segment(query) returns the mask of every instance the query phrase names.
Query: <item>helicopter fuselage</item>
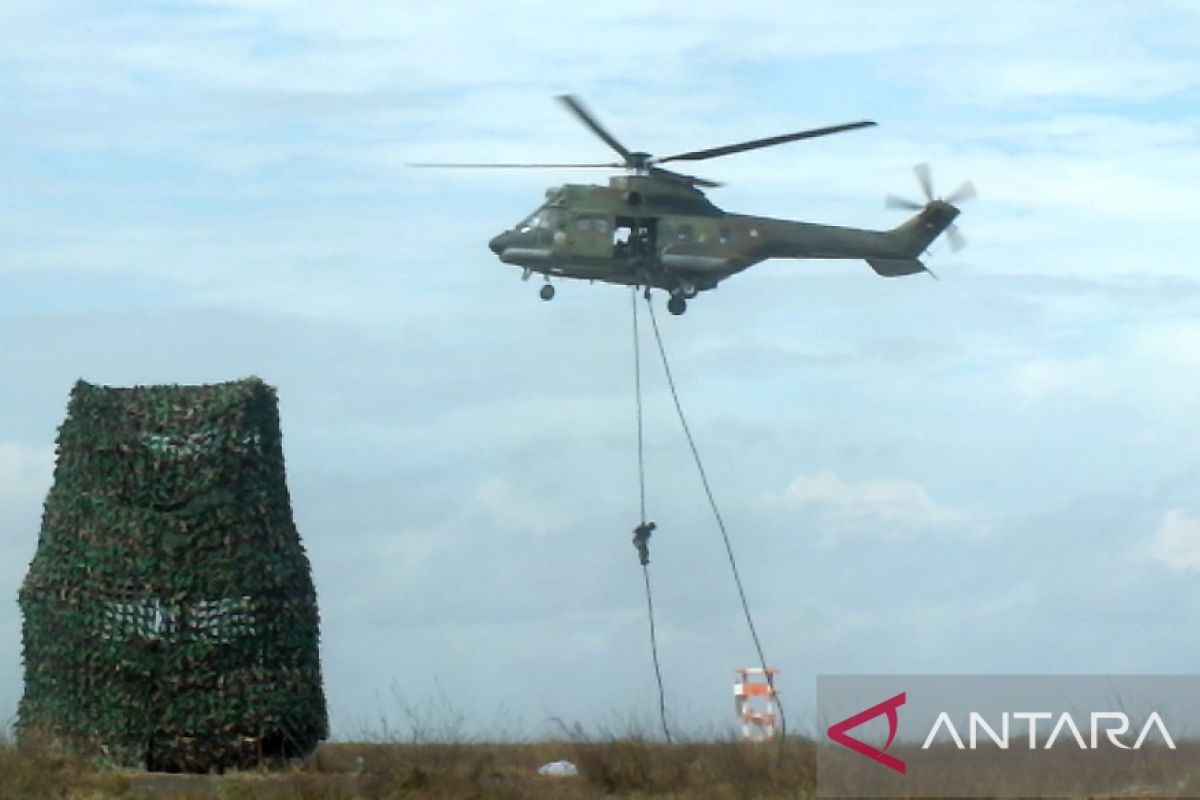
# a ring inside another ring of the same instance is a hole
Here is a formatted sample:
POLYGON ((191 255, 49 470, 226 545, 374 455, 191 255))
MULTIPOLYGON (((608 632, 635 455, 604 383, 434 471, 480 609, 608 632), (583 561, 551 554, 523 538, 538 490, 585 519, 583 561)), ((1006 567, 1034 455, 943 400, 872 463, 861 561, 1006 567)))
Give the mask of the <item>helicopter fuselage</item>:
POLYGON ((925 271, 918 255, 958 216, 958 208, 941 201, 932 201, 906 223, 890 231, 877 231, 728 213, 713 205, 696 186, 645 174, 612 177, 608 186, 566 185, 548 190, 546 203, 517 226, 494 237, 488 245, 503 262, 524 268, 526 278, 532 274, 665 289, 675 298, 688 298, 715 287, 724 279, 764 260, 775 258, 863 259, 880 275, 891 277, 925 271))

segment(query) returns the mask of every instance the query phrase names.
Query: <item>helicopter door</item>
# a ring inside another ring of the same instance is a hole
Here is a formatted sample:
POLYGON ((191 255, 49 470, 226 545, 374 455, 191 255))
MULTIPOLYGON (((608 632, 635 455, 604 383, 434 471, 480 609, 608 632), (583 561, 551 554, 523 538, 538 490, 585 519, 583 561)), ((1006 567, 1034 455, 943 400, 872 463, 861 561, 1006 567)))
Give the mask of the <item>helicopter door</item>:
POLYGON ((634 221, 629 218, 622 218, 618 217, 613 230, 612 245, 612 258, 620 260, 632 258, 631 245, 633 239, 634 221))
POLYGON ((617 217, 613 231, 613 258, 636 260, 648 259, 656 252, 657 226, 658 219, 654 218, 617 217))

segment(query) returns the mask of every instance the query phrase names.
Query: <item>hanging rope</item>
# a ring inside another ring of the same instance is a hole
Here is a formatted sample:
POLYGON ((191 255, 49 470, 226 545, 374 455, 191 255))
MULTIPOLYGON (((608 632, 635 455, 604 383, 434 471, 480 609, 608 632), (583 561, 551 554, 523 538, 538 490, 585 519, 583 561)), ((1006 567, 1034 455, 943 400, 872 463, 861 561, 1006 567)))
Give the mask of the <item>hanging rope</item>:
POLYGON ((640 342, 638 320, 637 287, 631 288, 633 331, 635 392, 637 425, 637 451, 640 509, 640 523, 635 530, 633 542, 638 551, 643 573, 647 605, 651 652, 659 699, 660 722, 666 742, 672 743, 673 739, 668 725, 664 689, 658 651, 652 592, 648 566, 649 562, 648 541, 656 525, 646 520, 646 496, 643 413, 641 383, 640 342))
MULTIPOLYGON (((766 658, 751 613, 726 526, 715 499, 700 455, 683 410, 650 298, 646 296, 646 302, 651 323, 661 360, 677 414, 689 446, 710 507, 722 537, 746 621, 766 680, 774 694, 774 680, 768 669, 766 658)), ((775 694, 776 705, 780 719, 781 744, 786 737, 786 720, 783 705, 775 694)), ((641 409, 639 388, 639 459, 641 448, 641 409)), ((639 374, 638 381, 640 386, 640 364, 634 362, 639 374)), ((634 298, 635 310, 634 316, 636 332, 636 294, 634 298)))
POLYGON ((632 286, 631 291, 634 357, 634 372, 637 430, 637 453, 640 507, 640 519, 643 525, 646 521, 646 498, 644 452, 644 437, 640 353, 640 344, 637 297, 637 286, 632 286))
POLYGON ((655 620, 650 580, 648 567, 643 564, 643 573, 646 593, 652 658, 658 691, 659 701, 660 723, 667 743, 673 743, 672 735, 668 726, 664 689, 657 648, 655 620))

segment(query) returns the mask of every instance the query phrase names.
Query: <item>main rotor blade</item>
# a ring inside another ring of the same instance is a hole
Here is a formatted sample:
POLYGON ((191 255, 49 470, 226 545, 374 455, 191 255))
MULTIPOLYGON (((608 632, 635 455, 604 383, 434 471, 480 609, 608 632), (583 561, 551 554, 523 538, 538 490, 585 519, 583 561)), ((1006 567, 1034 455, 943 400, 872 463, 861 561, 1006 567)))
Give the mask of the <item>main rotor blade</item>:
POLYGON ((927 201, 934 202, 934 194, 930 166, 926 163, 918 163, 913 169, 927 201))
POLYGON ((623 168, 625 165, 621 163, 472 163, 450 162, 416 162, 405 164, 409 167, 424 168, 561 168, 565 169, 584 168, 594 168, 617 169, 623 168))
POLYGON ((567 94, 558 96, 559 100, 571 111, 590 129, 628 162, 631 155, 630 151, 605 129, 594 116, 582 103, 576 96, 567 94))
POLYGON ((700 186, 707 188, 717 188, 723 186, 722 183, 703 178, 683 174, 655 166, 649 168, 650 173, 657 176, 682 182, 686 184, 700 186))
POLYGON ((973 199, 977 196, 977 192, 973 184, 967 180, 943 200, 952 205, 957 205, 973 199))
POLYGON ((845 124, 803 131, 702 150, 692 151, 654 159, 654 163, 665 163, 670 161, 685 160, 689 161, 702 160, 785 143, 798 140, 817 137, 876 125, 875 121, 861 121, 845 124))
POLYGON ((926 208, 923 204, 890 194, 885 197, 885 204, 887 208, 911 210, 920 210, 926 208))

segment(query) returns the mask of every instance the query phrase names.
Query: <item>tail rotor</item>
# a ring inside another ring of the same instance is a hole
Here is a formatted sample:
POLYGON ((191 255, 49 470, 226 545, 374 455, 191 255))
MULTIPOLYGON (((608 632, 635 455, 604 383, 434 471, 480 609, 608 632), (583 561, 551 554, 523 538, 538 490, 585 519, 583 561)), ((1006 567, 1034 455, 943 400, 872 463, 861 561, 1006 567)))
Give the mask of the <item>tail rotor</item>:
MULTIPOLYGON (((956 207, 977 197, 977 192, 971 181, 965 181, 956 189, 945 197, 939 198, 935 194, 930 166, 924 162, 914 166, 913 170, 926 202, 922 203, 890 194, 885 197, 885 207, 913 211, 921 211, 937 203, 942 203, 956 207)), ((951 249, 955 252, 962 250, 968 241, 956 224, 951 224, 947 229, 947 236, 951 249)))

